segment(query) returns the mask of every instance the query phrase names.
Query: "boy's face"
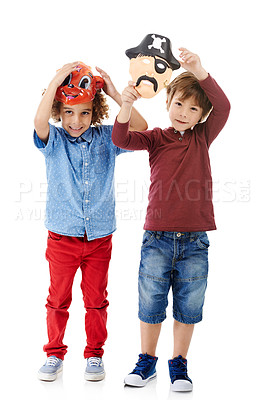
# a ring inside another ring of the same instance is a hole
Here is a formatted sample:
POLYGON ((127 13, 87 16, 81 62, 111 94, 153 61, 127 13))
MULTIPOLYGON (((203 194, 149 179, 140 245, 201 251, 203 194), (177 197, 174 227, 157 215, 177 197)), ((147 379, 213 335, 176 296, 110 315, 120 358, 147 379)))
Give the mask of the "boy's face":
POLYGON ((133 81, 136 83, 136 89, 142 97, 147 98, 151 98, 161 91, 165 86, 169 84, 172 74, 172 70, 169 66, 166 61, 161 58, 157 57, 149 56, 139 56, 130 60, 130 67, 129 71, 133 81))
POLYGON ((92 119, 93 101, 90 102, 78 104, 70 106, 62 103, 60 109, 60 116, 62 123, 62 127, 73 137, 78 137, 84 133, 89 127, 92 119))
POLYGON ((189 129, 194 126, 200 121, 202 114, 202 108, 198 106, 196 102, 193 97, 188 98, 184 100, 180 100, 183 94, 177 91, 176 91, 173 97, 171 102, 168 106, 169 116, 171 123, 175 130, 180 131, 184 131, 189 129))

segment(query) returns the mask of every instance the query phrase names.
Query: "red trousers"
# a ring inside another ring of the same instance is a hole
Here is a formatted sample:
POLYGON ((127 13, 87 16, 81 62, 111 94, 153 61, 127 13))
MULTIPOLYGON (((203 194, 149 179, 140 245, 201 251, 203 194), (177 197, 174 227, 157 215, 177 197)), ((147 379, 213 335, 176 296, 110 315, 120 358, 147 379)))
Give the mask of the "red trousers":
POLYGON ((85 326, 87 341, 83 357, 87 358, 92 356, 100 358, 103 354, 103 346, 107 337, 107 331, 106 327, 108 302, 107 297, 107 291, 108 269, 111 256, 112 242, 112 235, 87 242, 86 234, 84 237, 70 237, 57 234, 49 231, 47 244, 46 257, 49 263, 50 275, 50 283, 49 294, 46 305, 47 311, 47 326, 49 343, 43 347, 48 357, 54 355, 63 360, 67 350, 67 346, 63 344, 63 340, 67 322, 69 316, 68 309, 72 300, 72 288, 74 277, 79 266, 82 273, 82 278, 81 287, 83 294, 84 305, 86 310, 85 321, 85 326))

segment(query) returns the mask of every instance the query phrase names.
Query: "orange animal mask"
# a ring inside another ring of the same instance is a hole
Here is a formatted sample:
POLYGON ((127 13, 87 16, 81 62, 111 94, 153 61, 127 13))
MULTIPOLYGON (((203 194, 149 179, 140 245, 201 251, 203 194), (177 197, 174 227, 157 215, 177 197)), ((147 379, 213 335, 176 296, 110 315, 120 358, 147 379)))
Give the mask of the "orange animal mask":
POLYGON ((104 86, 104 81, 102 77, 98 76, 94 76, 90 67, 80 62, 78 68, 69 75, 66 78, 58 88, 56 92, 55 99, 58 101, 68 105, 73 105, 83 103, 90 102, 94 99, 96 92, 104 86))

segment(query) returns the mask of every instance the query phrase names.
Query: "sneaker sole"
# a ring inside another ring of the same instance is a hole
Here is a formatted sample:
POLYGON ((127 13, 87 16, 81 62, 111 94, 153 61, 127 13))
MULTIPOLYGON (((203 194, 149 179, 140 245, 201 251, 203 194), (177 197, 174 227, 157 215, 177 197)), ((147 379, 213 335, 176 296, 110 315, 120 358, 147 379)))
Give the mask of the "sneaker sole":
POLYGON ((44 373, 39 371, 38 374, 38 376, 39 380, 46 381, 52 381, 56 380, 57 377, 59 373, 61 373, 63 369, 63 366, 62 366, 57 370, 58 371, 52 374, 50 373, 44 373))
POLYGON ((193 384, 188 381, 184 380, 178 380, 171 384, 171 390, 174 391, 179 392, 183 392, 192 391, 193 389, 193 384))
POLYGON ((129 374, 124 380, 125 385, 136 387, 143 387, 151 380, 155 379, 157 375, 157 373, 155 373, 152 375, 144 380, 138 375, 134 374, 129 374))
POLYGON ((90 381, 99 381, 104 379, 105 377, 105 372, 99 373, 87 373, 85 372, 84 376, 85 380, 90 381))

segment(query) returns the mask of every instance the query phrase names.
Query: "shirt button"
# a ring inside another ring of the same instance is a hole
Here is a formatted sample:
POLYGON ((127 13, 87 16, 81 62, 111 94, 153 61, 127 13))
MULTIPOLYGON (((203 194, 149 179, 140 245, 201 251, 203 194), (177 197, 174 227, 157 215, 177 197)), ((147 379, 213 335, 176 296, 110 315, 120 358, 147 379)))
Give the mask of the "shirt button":
POLYGON ((85 200, 86 203, 90 202, 88 201, 90 200, 85 200))
POLYGON ((83 143, 82 147, 85 148, 86 147, 83 143))
POLYGON ((179 141, 182 141, 184 139, 181 137, 180 136, 179 141))
POLYGON ((87 216, 86 220, 88 221, 89 219, 87 216))
POLYGON ((88 184, 88 181, 85 181, 85 184, 88 184))
POLYGON ((181 237, 181 233, 177 233, 177 237, 181 237))
POLYGON ((88 163, 86 161, 85 166, 88 166, 88 163))

